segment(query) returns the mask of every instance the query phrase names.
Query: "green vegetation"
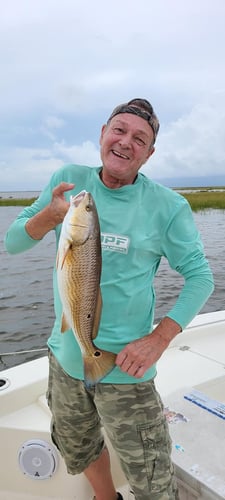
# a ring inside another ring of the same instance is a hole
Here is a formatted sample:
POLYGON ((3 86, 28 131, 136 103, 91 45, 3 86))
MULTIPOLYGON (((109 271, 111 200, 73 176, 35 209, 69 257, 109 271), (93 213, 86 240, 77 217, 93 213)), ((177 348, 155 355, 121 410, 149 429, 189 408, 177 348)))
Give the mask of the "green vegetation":
MULTIPOLYGON (((225 187, 219 187, 215 188, 211 187, 197 188, 193 188, 175 188, 179 193, 187 199, 190 204, 193 211, 198 211, 208 209, 221 209, 225 210, 225 187)), ((37 198, 19 199, 10 198, 4 199, 3 197, 0 201, 0 206, 28 206, 32 204, 37 198)))
POLYGON ((193 211, 198 211, 208 209, 221 209, 225 210, 225 191, 214 191, 205 189, 207 190, 201 191, 196 191, 188 193, 183 193, 180 190, 180 194, 186 198, 190 204, 193 211))
POLYGON ((36 198, 25 199, 7 198, 3 198, 1 199, 0 200, 0 206, 28 206, 32 204, 36 199, 36 198))

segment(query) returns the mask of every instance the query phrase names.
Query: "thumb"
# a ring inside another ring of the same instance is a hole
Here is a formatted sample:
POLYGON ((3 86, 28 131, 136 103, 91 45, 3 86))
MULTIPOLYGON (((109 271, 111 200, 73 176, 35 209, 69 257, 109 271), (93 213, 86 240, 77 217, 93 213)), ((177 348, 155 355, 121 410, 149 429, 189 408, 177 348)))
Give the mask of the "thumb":
POLYGON ((55 196, 59 196, 63 194, 65 192, 73 189, 75 185, 74 183, 61 182, 59 185, 54 188, 53 193, 55 196))

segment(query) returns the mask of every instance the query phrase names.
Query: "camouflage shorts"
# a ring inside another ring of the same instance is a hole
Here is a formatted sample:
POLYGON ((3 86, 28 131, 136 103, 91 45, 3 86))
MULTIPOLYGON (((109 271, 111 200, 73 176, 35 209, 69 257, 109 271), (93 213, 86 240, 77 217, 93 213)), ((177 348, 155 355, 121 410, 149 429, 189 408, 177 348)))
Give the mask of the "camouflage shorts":
POLYGON ((104 446, 104 439, 102 433, 102 424, 119 458, 122 468, 133 491, 136 500, 177 500, 178 496, 174 478, 173 467, 170 457, 171 449, 171 442, 161 400, 155 388, 154 380, 135 384, 121 384, 117 385, 100 383, 88 390, 82 381, 74 379, 64 372, 51 353, 49 359, 49 376, 48 403, 52 413, 52 438, 64 459, 69 473, 74 474, 80 473, 92 462, 98 458, 104 446))

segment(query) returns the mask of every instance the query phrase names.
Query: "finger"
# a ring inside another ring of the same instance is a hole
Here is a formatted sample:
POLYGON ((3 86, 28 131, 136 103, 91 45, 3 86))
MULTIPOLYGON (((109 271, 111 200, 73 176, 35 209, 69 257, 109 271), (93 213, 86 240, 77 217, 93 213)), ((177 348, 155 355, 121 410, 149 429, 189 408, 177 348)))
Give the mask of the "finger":
POLYGON ((76 184, 63 182, 54 188, 53 193, 54 195, 58 196, 62 194, 67 191, 72 190, 76 184))
POLYGON ((124 362, 126 360, 127 356, 122 350, 117 356, 116 359, 116 364, 117 366, 121 366, 124 362))
POLYGON ((68 191, 73 189, 75 186, 75 184, 73 183, 64 183, 65 187, 64 185, 64 191, 68 191))
POLYGON ((139 378, 143 377, 145 373, 146 369, 144 366, 139 366, 141 367, 138 367, 134 375, 134 377, 139 378))
POLYGON ((144 374, 146 370, 146 367, 142 366, 144 365, 139 365, 135 362, 130 365, 130 367, 126 370, 124 370, 124 364, 120 367, 122 371, 126 371, 128 374, 137 378, 141 378, 144 374))
POLYGON ((132 362, 128 359, 130 358, 126 358, 120 366, 120 369, 125 372, 128 372, 131 368, 132 370, 132 362))

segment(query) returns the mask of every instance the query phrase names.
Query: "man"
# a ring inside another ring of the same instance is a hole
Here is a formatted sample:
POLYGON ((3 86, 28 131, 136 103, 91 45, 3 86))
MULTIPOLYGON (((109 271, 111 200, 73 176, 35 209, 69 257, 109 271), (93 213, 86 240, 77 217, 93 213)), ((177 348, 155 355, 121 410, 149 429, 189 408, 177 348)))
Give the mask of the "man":
POLYGON ((156 363, 173 338, 182 331, 199 311, 213 290, 213 278, 204 254, 200 237, 194 223, 191 210, 185 199, 178 194, 152 181, 138 171, 153 153, 159 123, 151 105, 147 100, 137 98, 117 107, 112 113, 107 123, 102 128, 100 139, 102 166, 95 168, 73 165, 66 166, 56 172, 36 202, 22 212, 9 229, 5 241, 7 250, 12 253, 31 248, 51 230, 55 230, 57 243, 60 235, 61 224, 68 209, 69 193, 79 193, 83 188, 91 192, 96 203, 99 215, 102 238, 102 267, 101 286, 103 305, 100 327, 95 343, 98 347, 116 353, 116 367, 94 387, 88 388, 84 385, 81 353, 71 330, 62 335, 60 330, 62 309, 55 278, 54 291, 56 319, 48 344, 50 349, 50 363, 48 400, 52 413, 52 438, 65 460, 68 472, 72 474, 84 472, 93 488, 96 500, 122 500, 121 494, 116 492, 111 476, 109 455, 102 436, 100 419, 120 459, 122 467, 137 500, 176 500, 178 496, 170 455, 171 445, 161 399, 155 388, 156 363), (184 285, 174 306, 154 329, 153 327, 155 300, 153 281, 162 256, 167 258, 171 267, 184 276, 184 285))

